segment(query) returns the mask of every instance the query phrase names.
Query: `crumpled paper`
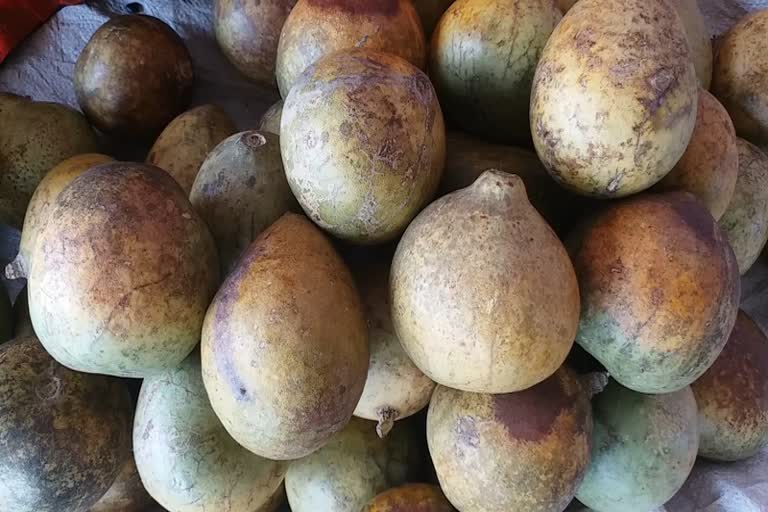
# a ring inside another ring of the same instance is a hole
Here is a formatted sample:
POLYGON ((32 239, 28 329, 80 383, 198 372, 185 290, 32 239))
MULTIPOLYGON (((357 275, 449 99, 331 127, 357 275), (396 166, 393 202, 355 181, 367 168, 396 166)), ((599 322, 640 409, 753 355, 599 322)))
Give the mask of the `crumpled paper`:
MULTIPOLYGON (((112 15, 141 11, 160 18, 169 23, 185 40, 196 65, 196 87, 193 104, 216 103, 229 113, 242 130, 256 127, 261 114, 279 98, 276 91, 261 88, 246 80, 224 57, 217 45, 211 29, 212 0, 178 0, 156 1, 144 0, 140 2, 100 1, 63 9, 17 48, 0 67, 0 91, 7 91, 30 96, 37 100, 57 101, 77 107, 72 81, 74 64, 80 52, 94 31, 112 15)), ((768 512, 768 449, 749 460, 736 463, 715 463, 699 460, 683 489, 658 512, 768 512)), ((749 12, 768 7, 768 0, 698 0, 711 34, 716 38, 749 12)), ((764 254, 742 281, 742 307, 768 332, 768 256, 764 254)))

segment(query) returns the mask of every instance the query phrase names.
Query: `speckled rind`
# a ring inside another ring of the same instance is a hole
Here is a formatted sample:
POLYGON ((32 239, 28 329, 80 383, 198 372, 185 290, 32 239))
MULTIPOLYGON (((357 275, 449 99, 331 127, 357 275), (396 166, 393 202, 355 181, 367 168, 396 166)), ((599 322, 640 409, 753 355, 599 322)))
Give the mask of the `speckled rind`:
POLYGON ((745 274, 758 258, 768 239, 768 155, 756 146, 742 139, 737 139, 738 159, 738 174, 734 193, 719 223, 735 254, 740 274, 745 274))
POLYGON ((694 464, 698 447, 697 410, 695 398, 689 387, 667 394, 648 395, 630 391, 613 381, 593 402, 594 425, 591 458, 587 473, 576 494, 577 499, 596 512, 645 512, 656 509, 668 500, 682 487, 694 464))
POLYGON ((364 49, 385 52, 401 57, 422 70, 426 65, 427 45, 419 17, 410 0, 299 0, 286 21, 280 37, 277 54, 276 75, 281 97, 286 98, 305 70, 324 57, 338 51, 357 49, 364 49))
POLYGON ((393 325, 402 345, 413 361, 425 374, 440 384, 466 391, 500 393, 522 390, 546 379, 563 363, 573 343, 579 319, 579 294, 576 276, 566 251, 553 231, 528 202, 522 180, 515 175, 493 170, 484 173, 469 187, 440 198, 423 211, 410 225, 400 241, 393 261, 390 280, 390 295, 393 325))
POLYGON ((146 161, 168 172, 177 182, 188 196, 199 170, 206 157, 214 147, 237 130, 233 121, 219 106, 209 104, 193 108, 179 115, 169 123, 158 137, 149 152, 146 161))
POLYGON ((137 470, 133 454, 129 454, 112 486, 87 512, 155 512, 157 505, 145 489, 137 470))
POLYGON ((308 216, 321 227, 335 236, 352 242, 369 244, 385 242, 396 238, 434 195, 443 171, 445 156, 445 131, 439 103, 429 78, 420 70, 397 56, 365 50, 336 53, 323 59, 309 69, 297 83, 286 100, 282 114, 280 142, 286 172, 291 189, 308 216))
POLYGON ((430 453, 442 488, 450 502, 462 512, 508 512, 512 510, 535 510, 543 512, 561 512, 571 500, 586 470, 589 459, 592 415, 588 396, 573 373, 564 367, 542 383, 521 392, 495 395, 467 393, 438 385, 431 401, 427 421, 427 437, 430 453))
POLYGON ((595 197, 622 197, 647 189, 666 175, 683 154, 693 132, 696 116, 698 83, 681 21, 665 0, 579 0, 556 27, 540 57, 532 88, 530 124, 535 146, 541 160, 556 180, 576 192, 595 197))
POLYGON ((144 380, 138 402, 133 433, 134 454, 141 479, 149 493, 164 507, 174 512, 204 512, 220 510, 235 512, 253 512, 269 501, 282 483, 288 464, 262 458, 248 451, 229 436, 213 411, 203 384, 199 354, 195 351, 180 366, 144 380))
POLYGON ((42 343, 55 359, 66 366, 80 371, 126 377, 144 377, 179 364, 198 342, 205 312, 218 282, 218 264, 214 242, 203 221, 194 211, 178 185, 167 173, 155 167, 136 163, 112 163, 95 167, 75 179, 57 197, 45 229, 39 234, 32 252, 28 289, 32 324, 42 343))
POLYGON ((79 56, 74 71, 74 83, 77 100, 90 122, 102 132, 144 140, 154 138, 177 115, 185 108, 191 97, 194 74, 191 57, 181 38, 163 21, 147 15, 124 15, 111 18, 94 33, 79 56))
POLYGON ((283 100, 279 100, 265 111, 260 120, 259 126, 259 130, 265 131, 279 135, 283 108, 284 104, 283 100))
POLYGON ((190 193, 190 202, 209 227, 217 246, 223 275, 229 271, 242 253, 259 234, 287 211, 301 211, 286 180, 281 157, 278 136, 269 132, 245 131, 230 136, 215 147, 209 154, 201 166, 190 193))
POLYGON ((717 220, 723 215, 735 191, 739 164, 739 154, 734 127, 727 112, 714 96, 704 89, 700 89, 698 103, 696 125, 690 142, 684 154, 671 171, 657 185, 657 190, 683 190, 693 194, 706 205, 713 217, 717 220))
POLYGON ((365 321, 361 303, 350 273, 326 237, 304 217, 286 213, 251 244, 218 292, 207 313, 202 334, 202 366, 205 385, 215 411, 229 433, 241 444, 253 452, 272 459, 297 459, 317 450, 348 423, 362 392, 366 377, 369 357, 365 321))
POLYGON ((435 485, 423 484, 406 484, 381 493, 368 503, 362 512, 456 512, 439 487, 435 485))
POLYGON ((530 129, 528 121, 532 80, 539 57, 551 33, 562 17, 552 0, 456 0, 440 19, 432 38, 429 59, 431 76, 447 117, 465 130, 492 140, 530 142, 530 129))
POLYGON ((132 410, 130 395, 123 383, 111 378, 74 372, 56 363, 34 337, 22 337, 0 346, 0 454, 2 478, 0 482, 0 510, 11 512, 85 512, 108 490, 117 476, 125 459, 130 456, 130 425, 132 410))
POLYGON ((732 119, 738 135, 760 146, 768 145, 768 58, 765 52, 765 35, 768 31, 768 8, 747 15, 731 28, 718 42, 714 63, 712 86, 712 91, 728 111, 732 119))
POLYGON ((757 324, 744 312, 740 311, 735 326, 723 351, 709 370, 691 386, 699 408, 699 418, 700 438, 699 455, 715 460, 728 461, 740 460, 753 456, 768 444, 768 339, 757 324))
POLYGON ((615 379, 625 386, 643 393, 665 393, 683 388, 698 378, 715 360, 726 342, 737 315, 740 292, 740 281, 735 257, 723 233, 702 204, 688 193, 670 192, 639 197, 616 203, 588 221, 571 235, 568 243, 580 286, 582 309, 577 342, 604 365, 615 379))
POLYGON ((244 75, 263 86, 276 88, 275 72, 278 44, 282 28, 297 0, 215 0, 214 5, 213 28, 219 46, 226 57, 244 75))
POLYGON ((713 49, 709 31, 704 17, 699 7, 697 0, 668 0, 669 4, 674 8, 681 20, 690 49, 690 53, 700 85, 703 89, 709 89, 712 80, 713 58, 713 49))
POLYGON ((408 475, 408 461, 409 443, 407 426, 398 425, 386 439, 380 439, 375 432, 375 423, 355 418, 323 447, 305 458, 292 462, 286 475, 286 491, 292 512, 360 512, 361 508, 378 493, 390 487, 404 483, 408 475))

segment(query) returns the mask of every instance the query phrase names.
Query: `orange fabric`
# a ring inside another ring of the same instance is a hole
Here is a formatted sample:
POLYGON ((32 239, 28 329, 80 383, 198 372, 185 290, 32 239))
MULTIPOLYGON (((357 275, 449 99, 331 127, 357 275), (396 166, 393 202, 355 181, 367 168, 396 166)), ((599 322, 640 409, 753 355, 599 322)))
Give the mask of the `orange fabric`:
POLYGON ((83 0, 0 0, 0 63, 4 60, 14 47, 20 43, 23 39, 46 21, 63 6, 79 4, 83 0))

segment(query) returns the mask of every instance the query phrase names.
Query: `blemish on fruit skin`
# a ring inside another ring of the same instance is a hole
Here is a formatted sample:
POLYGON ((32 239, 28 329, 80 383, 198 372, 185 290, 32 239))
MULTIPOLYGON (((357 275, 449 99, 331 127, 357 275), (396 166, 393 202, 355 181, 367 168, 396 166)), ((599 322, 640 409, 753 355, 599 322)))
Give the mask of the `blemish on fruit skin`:
POLYGON ((366 15, 371 16, 380 15, 392 17, 396 15, 400 10, 400 0, 307 0, 307 4, 322 8, 336 8, 341 9, 355 15, 366 15))

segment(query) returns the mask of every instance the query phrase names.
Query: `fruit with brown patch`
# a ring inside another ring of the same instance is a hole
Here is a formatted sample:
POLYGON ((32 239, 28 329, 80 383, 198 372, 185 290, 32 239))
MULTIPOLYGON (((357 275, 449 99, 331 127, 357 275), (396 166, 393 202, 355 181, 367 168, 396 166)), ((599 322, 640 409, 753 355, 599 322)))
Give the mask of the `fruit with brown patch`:
POLYGON ((456 511, 438 486, 426 484, 406 484, 381 493, 368 503, 362 512, 452 512, 456 511))
POLYGON ((179 364, 197 345, 205 312, 218 282, 218 264, 214 242, 203 221, 195 212, 181 189, 169 175, 156 167, 135 163, 109 163, 94 168, 77 177, 56 198, 44 229, 39 234, 32 253, 28 287, 31 318, 35 331, 50 354, 64 365, 80 371, 126 377, 144 377, 179 364))
POLYGON ((81 108, 91 123, 102 132, 144 140, 153 139, 177 115, 184 109, 190 100, 194 75, 192 61, 184 42, 172 28, 159 19, 144 15, 124 15, 111 18, 94 33, 78 58, 74 73, 75 92, 81 108))
POLYGON ((481 394, 464 392, 441 386, 437 387, 430 404, 427 422, 427 437, 430 453, 442 488, 450 502, 462 512, 507 512, 511 510, 529 510, 561 512, 573 498, 586 470, 589 458, 592 417, 589 396, 574 373, 562 367, 548 379, 526 390, 507 394, 481 394))
POLYGON ((286 214, 258 237, 243 255, 220 289, 208 310, 202 332, 202 364, 205 386, 215 411, 229 433, 241 444, 255 453, 273 459, 295 459, 308 455, 324 445, 349 422, 365 383, 369 357, 364 313, 351 274, 326 237, 304 217, 296 214, 286 214))
POLYGON ((409 226, 398 245, 391 269, 390 292, 393 325, 403 346, 415 364, 428 376, 440 384, 467 391, 486 393, 505 393, 528 388, 552 375, 564 361, 573 343, 579 319, 579 300, 578 283, 566 251, 553 231, 528 202, 522 180, 517 176, 494 170, 485 172, 469 187, 440 198, 423 211, 409 226))
POLYGON ((608 198, 627 196, 648 188, 665 176, 684 153, 693 132, 696 118, 698 83, 681 21, 666 0, 580 0, 555 28, 541 55, 534 79, 531 98, 530 127, 539 157, 555 179, 568 188, 585 195, 608 198))
POLYGON ((426 64, 427 45, 419 17, 410 0, 299 0, 286 21, 280 36, 277 54, 276 75, 281 96, 285 98, 304 72, 323 57, 342 50, 363 49, 385 52, 401 57, 422 70, 426 64))
POLYGON ((116 479, 110 488, 87 512, 160 512, 159 507, 145 489, 137 470, 133 454, 131 452, 124 463, 116 479))
POLYGON ((397 56, 368 50, 356 50, 335 54, 323 59, 311 68, 297 83, 286 100, 282 115, 280 141, 285 169, 291 189, 308 216, 321 227, 339 238, 356 243, 372 244, 386 242, 399 236, 411 220, 434 195, 441 177, 445 158, 445 131, 439 103, 429 79, 423 72, 397 56))
POLYGON ((284 102, 280 100, 272 105, 261 117, 259 125, 259 130, 265 131, 279 135, 280 133, 280 127, 284 102))

